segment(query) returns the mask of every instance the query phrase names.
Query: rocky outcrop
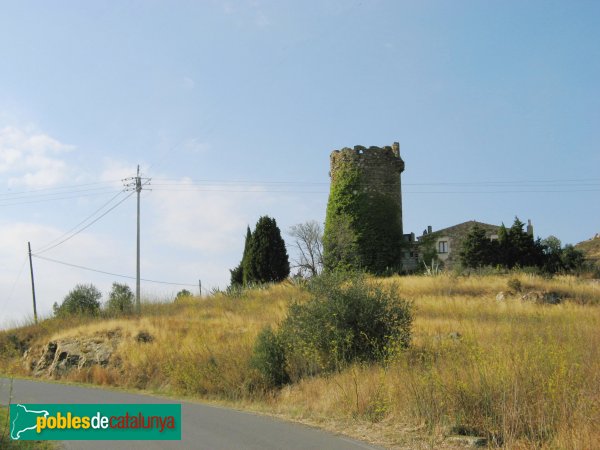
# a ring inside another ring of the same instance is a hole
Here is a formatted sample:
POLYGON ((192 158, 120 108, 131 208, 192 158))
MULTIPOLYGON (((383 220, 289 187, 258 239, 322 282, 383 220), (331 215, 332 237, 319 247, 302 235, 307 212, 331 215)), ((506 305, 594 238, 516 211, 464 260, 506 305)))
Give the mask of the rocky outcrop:
POLYGON ((548 304, 555 305, 561 303, 562 299, 561 295, 555 292, 543 291, 532 291, 523 295, 521 298, 524 301, 533 301, 537 303, 544 304, 548 304))
POLYGON ((119 330, 94 334, 90 336, 66 338, 54 340, 41 347, 33 347, 26 351, 23 357, 25 367, 34 376, 39 377, 43 376, 47 377, 58 378, 65 375, 73 370, 79 370, 96 365, 104 367, 108 365, 118 345, 122 341, 122 336, 119 330))

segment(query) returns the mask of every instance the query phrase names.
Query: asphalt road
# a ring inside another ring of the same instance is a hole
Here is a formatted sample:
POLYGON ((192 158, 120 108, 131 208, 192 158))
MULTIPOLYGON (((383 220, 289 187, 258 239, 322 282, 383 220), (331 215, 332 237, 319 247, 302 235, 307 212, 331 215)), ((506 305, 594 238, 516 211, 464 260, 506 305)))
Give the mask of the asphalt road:
MULTIPOLYGON (((371 445, 299 424, 290 423, 264 416, 199 403, 181 402, 163 398, 102 389, 15 379, 13 383, 12 403, 182 403, 182 441, 65 441, 63 444, 65 449, 141 449, 145 450, 190 449, 224 450, 245 449, 267 450, 292 449, 338 450, 347 449, 377 449, 371 445)), ((0 403, 7 404, 9 395, 9 380, 0 377, 0 403)))

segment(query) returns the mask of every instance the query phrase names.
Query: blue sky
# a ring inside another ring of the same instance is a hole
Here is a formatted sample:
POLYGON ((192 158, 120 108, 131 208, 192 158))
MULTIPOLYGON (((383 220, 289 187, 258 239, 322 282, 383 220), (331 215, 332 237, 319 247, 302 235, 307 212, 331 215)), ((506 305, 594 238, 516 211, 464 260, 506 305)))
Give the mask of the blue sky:
MULTIPOLYGON (((324 220, 328 188, 329 153, 344 146, 383 146, 399 140, 406 167, 403 177, 404 229, 419 234, 428 224, 437 229, 473 219, 496 224, 531 219, 539 236, 557 235, 564 243, 577 243, 600 232, 600 209, 596 206, 600 188, 600 39, 598 2, 516 1, 491 2, 475 1, 147 1, 40 1, 0 1, 0 324, 14 323, 32 314, 25 248, 30 240, 35 253, 63 236, 87 218, 94 219, 123 199, 121 178, 134 176, 137 163, 152 181, 142 196, 142 276, 147 279, 226 287, 230 269, 239 263, 246 226, 266 214, 276 218, 282 230, 306 220, 324 220)), ((119 274, 135 275, 135 197, 130 197, 87 229, 39 256, 119 274)), ((39 309, 46 316, 76 283, 93 283, 106 293, 113 281, 135 282, 34 258, 39 309)), ((164 299, 185 286, 142 283, 144 294, 164 299)))

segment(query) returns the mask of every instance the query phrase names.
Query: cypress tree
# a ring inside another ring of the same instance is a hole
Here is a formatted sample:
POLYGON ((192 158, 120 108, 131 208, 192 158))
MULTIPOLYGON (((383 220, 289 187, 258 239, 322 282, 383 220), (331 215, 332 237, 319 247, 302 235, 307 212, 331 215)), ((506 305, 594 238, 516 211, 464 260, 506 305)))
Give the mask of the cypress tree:
POLYGON ((249 226, 248 225, 245 240, 244 249, 242 259, 239 265, 233 269, 230 269, 231 277, 231 285, 241 285, 245 284, 244 275, 244 262, 247 258, 251 240, 252 240, 252 234, 249 226))
POLYGON ((476 268, 492 264, 492 244, 490 240, 486 235, 485 230, 476 224, 470 229, 470 230, 465 239, 460 254, 462 264, 466 267, 476 268))
POLYGON ((511 244, 509 238, 508 230, 504 224, 502 223, 499 230, 498 235, 497 253, 494 262, 497 265, 508 267, 509 261, 513 258, 511 244))
POLYGON ((282 281, 289 276, 290 270, 288 255, 279 229, 274 218, 263 216, 258 221, 249 243, 248 249, 242 263, 244 284, 253 283, 261 283, 282 281))
POLYGON ((533 240, 535 239, 524 230, 524 223, 519 220, 516 216, 515 220, 508 232, 509 241, 512 247, 512 257, 508 262, 508 267, 513 267, 517 265, 523 267, 541 265, 543 264, 542 248, 541 243, 533 240))

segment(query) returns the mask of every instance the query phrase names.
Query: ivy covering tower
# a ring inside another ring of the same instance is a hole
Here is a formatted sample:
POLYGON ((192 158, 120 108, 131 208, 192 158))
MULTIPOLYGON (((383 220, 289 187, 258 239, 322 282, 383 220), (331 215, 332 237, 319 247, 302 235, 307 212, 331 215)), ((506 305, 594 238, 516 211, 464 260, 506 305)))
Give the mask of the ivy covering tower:
POLYGON ((330 156, 330 171, 331 183, 324 234, 324 262, 327 270, 335 270, 360 269, 379 274, 389 271, 398 271, 401 267, 403 234, 402 219, 401 183, 400 176, 404 169, 404 163, 400 156, 399 144, 395 142, 392 146, 366 148, 361 146, 333 151, 330 156))

